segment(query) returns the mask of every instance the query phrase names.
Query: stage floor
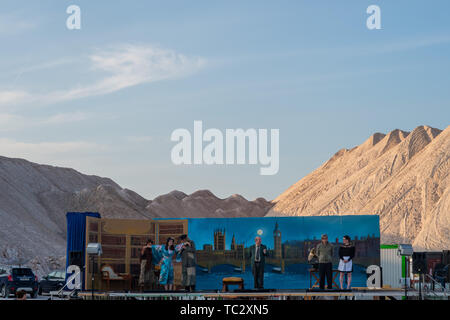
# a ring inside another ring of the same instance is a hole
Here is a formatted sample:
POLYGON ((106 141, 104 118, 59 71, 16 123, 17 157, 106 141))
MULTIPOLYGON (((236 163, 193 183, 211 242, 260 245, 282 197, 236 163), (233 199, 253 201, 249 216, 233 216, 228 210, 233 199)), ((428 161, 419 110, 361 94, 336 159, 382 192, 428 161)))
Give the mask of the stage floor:
MULTIPOLYGON (((376 300, 382 298, 400 300, 405 296, 404 289, 381 289, 353 288, 355 289, 342 291, 338 290, 321 291, 317 290, 282 290, 272 291, 268 290, 262 291, 234 291, 230 292, 208 291, 200 291, 192 293, 175 291, 169 292, 164 291, 136 293, 131 292, 127 293, 123 292, 95 292, 93 298, 101 300, 127 300, 131 299, 136 300, 235 300, 305 300, 327 299, 344 300, 376 300)), ((92 299, 92 292, 83 291, 78 294, 81 299, 92 299)), ((419 295, 418 291, 412 290, 408 290, 408 297, 415 298, 419 295)))

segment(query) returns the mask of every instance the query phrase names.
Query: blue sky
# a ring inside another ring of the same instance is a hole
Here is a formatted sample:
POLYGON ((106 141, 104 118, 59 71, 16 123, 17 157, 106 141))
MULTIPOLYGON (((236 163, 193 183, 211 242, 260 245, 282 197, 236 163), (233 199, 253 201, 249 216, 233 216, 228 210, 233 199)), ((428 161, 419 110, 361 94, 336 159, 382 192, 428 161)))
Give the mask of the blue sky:
POLYGON ((229 219, 223 218, 188 219, 189 221, 188 231, 192 238, 195 242, 198 249, 202 249, 204 244, 214 244, 214 230, 218 229, 225 230, 226 249, 230 249, 231 242, 234 234, 237 244, 243 244, 247 247, 253 244, 258 230, 262 231, 260 235, 263 243, 272 249, 274 245, 274 240, 273 233, 276 221, 281 232, 282 242, 293 240, 320 239, 321 234, 327 233, 330 242, 335 242, 336 238, 342 243, 342 236, 349 235, 353 240, 355 236, 362 237, 366 237, 373 234, 379 238, 379 217, 375 215, 362 215, 364 216, 314 217, 294 217, 238 218, 229 219))
POLYGON ((84 173, 110 177, 122 186, 133 190, 150 199, 175 189, 190 193, 200 189, 209 189, 222 198, 238 192, 250 200, 260 196, 272 199, 298 180, 319 166, 341 148, 350 148, 361 143, 375 132, 387 132, 397 128, 410 131, 420 124, 443 129, 449 125, 450 25, 448 1, 299 1, 48 1, 16 1, 2 1, 0 8, 0 155, 21 158, 36 162, 75 168, 84 173), (193 120, 202 120, 205 128, 231 129, 240 128, 276 128, 280 130, 280 168, 277 175, 259 176, 259 165, 211 166, 174 166, 170 158, 172 131, 178 128, 193 129, 193 120), (380 5, 382 30, 366 29, 366 8, 372 4, 380 5), (81 30, 68 30, 66 9, 71 3, 81 7, 81 30))

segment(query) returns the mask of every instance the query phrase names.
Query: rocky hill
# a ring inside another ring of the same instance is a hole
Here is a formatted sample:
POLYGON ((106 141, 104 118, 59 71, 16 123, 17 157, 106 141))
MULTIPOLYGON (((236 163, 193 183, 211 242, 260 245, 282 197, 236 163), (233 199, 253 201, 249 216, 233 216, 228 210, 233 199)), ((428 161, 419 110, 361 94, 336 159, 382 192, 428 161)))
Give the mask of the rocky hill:
POLYGON ((65 213, 69 211, 97 211, 104 217, 143 219, 158 217, 225 217, 248 216, 264 216, 272 204, 260 198, 250 202, 237 194, 225 199, 219 199, 207 190, 195 192, 189 196, 177 190, 150 201, 130 190, 122 188, 111 179, 95 176, 85 175, 72 169, 37 164, 25 160, 0 157, 0 264, 31 263, 41 274, 64 263, 66 228, 65 213))
POLYGON ((268 216, 289 215, 303 216, 320 215, 374 214, 380 215, 381 242, 387 243, 411 242, 416 249, 440 250, 450 248, 450 126, 443 131, 426 126, 419 126, 411 132, 395 130, 386 134, 376 133, 360 145, 351 149, 342 149, 317 169, 293 185, 273 201, 276 205, 268 212, 268 216))

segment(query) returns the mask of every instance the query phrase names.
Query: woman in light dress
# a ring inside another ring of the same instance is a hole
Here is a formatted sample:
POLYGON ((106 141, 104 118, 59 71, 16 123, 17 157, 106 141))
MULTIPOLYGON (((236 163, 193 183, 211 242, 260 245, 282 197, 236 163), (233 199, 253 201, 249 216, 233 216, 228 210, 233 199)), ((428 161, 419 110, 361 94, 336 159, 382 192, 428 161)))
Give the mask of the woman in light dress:
POLYGON ((344 275, 347 274, 347 289, 351 288, 352 275, 353 267, 353 259, 355 255, 355 247, 351 243, 351 238, 346 234, 343 238, 343 245, 339 249, 339 256, 340 260, 338 268, 340 272, 340 289, 344 289, 343 283, 344 281, 344 275))

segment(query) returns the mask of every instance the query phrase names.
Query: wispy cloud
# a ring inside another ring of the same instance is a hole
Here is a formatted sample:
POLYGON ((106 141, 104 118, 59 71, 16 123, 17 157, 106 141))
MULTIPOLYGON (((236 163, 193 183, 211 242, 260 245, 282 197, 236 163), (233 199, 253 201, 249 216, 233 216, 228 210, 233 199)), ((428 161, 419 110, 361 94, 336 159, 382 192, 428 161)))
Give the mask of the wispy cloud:
POLYGON ((49 61, 48 61, 41 63, 36 64, 31 66, 27 66, 23 67, 18 70, 10 71, 8 76, 8 71, 3 73, 5 74, 3 75, 11 77, 11 73, 13 75, 13 79, 10 84, 10 87, 14 87, 19 79, 25 74, 34 72, 38 72, 42 70, 46 70, 50 69, 74 62, 73 60, 65 58, 62 59, 49 61))
POLYGON ((135 143, 143 143, 150 142, 154 141, 154 137, 150 136, 129 136, 125 138, 128 142, 135 143))
POLYGON ((13 104, 49 104, 88 97, 108 94, 125 88, 135 86, 140 84, 184 77, 196 71, 205 65, 205 59, 196 57, 189 57, 171 50, 147 45, 122 45, 104 50, 97 51, 88 57, 89 62, 88 66, 93 78, 98 78, 94 83, 77 85, 63 90, 49 91, 45 93, 34 93, 25 89, 0 91, 0 106, 7 106, 13 104))
MULTIPOLYGON (((387 54, 392 53, 409 51, 427 47, 446 44, 450 43, 450 35, 433 35, 433 36, 413 38, 409 39, 402 39, 401 41, 382 43, 375 43, 368 45, 364 47, 354 47, 351 52, 359 54, 387 54)), ((351 54, 345 48, 341 48, 345 54, 351 54)))
POLYGON ((18 103, 29 100, 31 99, 31 95, 29 95, 26 91, 16 90, 9 90, 5 91, 0 91, 0 106, 2 105, 6 105, 18 103))
POLYGON ((92 174, 98 174, 101 172, 102 164, 108 160, 108 152, 110 152, 109 146, 88 141, 47 141, 33 142, 19 141, 14 139, 0 138, 0 144, 1 156, 13 158, 19 158, 38 163, 63 167, 74 168, 92 174))
POLYGON ((27 31, 36 27, 37 23, 30 18, 24 18, 19 16, 15 14, 0 14, 0 36, 4 36, 15 35, 22 32, 27 31))
POLYGON ((61 113, 53 115, 47 118, 42 120, 40 123, 45 124, 63 124, 75 122, 78 122, 86 120, 90 118, 90 114, 82 112, 72 112, 68 113, 61 113))
POLYGON ((265 53, 261 52, 244 55, 240 55, 232 58, 228 57, 216 58, 214 61, 217 65, 226 66, 237 61, 241 62, 254 61, 262 62, 273 59, 291 59, 297 57, 316 57, 320 56, 329 57, 342 57, 346 58, 351 57, 387 54, 392 54, 400 52, 408 52, 424 48, 442 45, 446 45, 450 44, 450 35, 443 34, 439 35, 419 36, 413 38, 393 40, 388 41, 384 40, 363 43, 359 42, 354 44, 349 44, 345 46, 331 46, 317 47, 306 44, 301 50, 285 50, 265 53))
POLYGON ((84 121, 94 117, 91 114, 83 112, 70 112, 68 113, 61 113, 45 117, 36 117, 24 116, 16 114, 8 113, 0 113, 0 132, 20 130, 26 128, 33 128, 51 125, 60 125, 64 124, 84 121))
POLYGON ((20 158, 31 159, 34 161, 47 161, 49 162, 56 157, 54 156, 63 155, 70 158, 70 154, 76 154, 78 157, 82 154, 91 154, 100 150, 105 149, 105 147, 92 142, 82 141, 54 142, 29 142, 17 141, 12 139, 0 138, 0 150, 2 150, 2 156, 16 157, 20 158))

